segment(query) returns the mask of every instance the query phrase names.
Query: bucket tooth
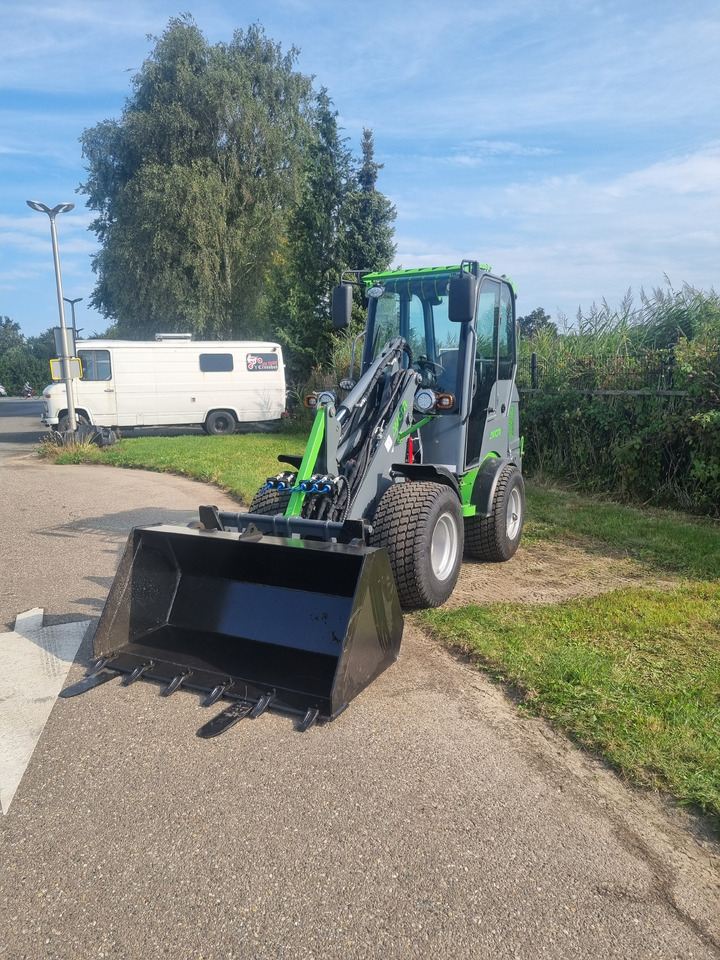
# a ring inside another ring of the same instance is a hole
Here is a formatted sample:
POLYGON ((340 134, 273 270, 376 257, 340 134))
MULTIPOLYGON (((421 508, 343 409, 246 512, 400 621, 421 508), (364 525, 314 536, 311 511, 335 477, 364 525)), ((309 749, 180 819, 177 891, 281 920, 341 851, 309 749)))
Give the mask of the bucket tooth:
POLYGON ((220 699, 233 684, 233 681, 230 677, 229 679, 215 686, 208 695, 204 702, 203 706, 210 706, 220 699))
POLYGON ((148 660, 139 665, 128 675, 123 678, 122 683, 123 686, 127 686, 135 682, 154 667, 154 661, 148 660))
POLYGON ((162 696, 167 697, 171 695, 179 689, 183 682, 184 682, 192 676, 192 670, 187 670, 175 675, 169 683, 162 689, 161 694, 162 696))
POLYGON ((303 719, 299 724, 297 728, 299 732, 304 732, 310 728, 316 721, 320 711, 316 708, 309 708, 306 713, 303 719))
POLYGON ((261 697, 252 709, 249 715, 251 719, 256 719, 262 715, 265 711, 273 702, 276 698, 276 693, 270 693, 261 697))
POLYGON ((60 692, 59 696, 63 698, 69 698, 80 695, 113 679, 117 678, 118 674, 116 672, 107 670, 101 668, 88 674, 85 678, 66 688, 60 692))
POLYGON ((229 729, 253 711, 253 705, 245 701, 235 701, 219 714, 210 721, 203 725, 197 732, 197 736, 206 739, 212 738, 217 736, 229 729))
POLYGON ((118 657, 115 656, 105 656, 99 658, 92 663, 88 669, 88 676, 101 671, 110 664, 118 657))

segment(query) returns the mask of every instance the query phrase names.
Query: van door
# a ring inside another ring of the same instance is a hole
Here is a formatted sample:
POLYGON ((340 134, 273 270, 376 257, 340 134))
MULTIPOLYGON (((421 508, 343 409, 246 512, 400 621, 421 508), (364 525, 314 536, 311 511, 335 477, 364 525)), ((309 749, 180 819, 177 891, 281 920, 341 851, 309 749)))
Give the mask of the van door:
POLYGON ((74 381, 75 389, 75 404, 77 408, 86 410, 94 424, 100 426, 113 426, 117 424, 117 417, 115 383, 113 376, 113 365, 110 349, 80 349, 77 354, 81 361, 83 374, 82 378, 74 381))

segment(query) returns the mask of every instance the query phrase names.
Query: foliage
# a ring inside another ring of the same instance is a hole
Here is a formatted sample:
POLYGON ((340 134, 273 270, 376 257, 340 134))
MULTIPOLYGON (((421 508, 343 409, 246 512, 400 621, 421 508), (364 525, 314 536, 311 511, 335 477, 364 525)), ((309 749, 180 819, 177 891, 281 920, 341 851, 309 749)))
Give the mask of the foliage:
POLYGON ((525 317, 517 317, 521 335, 524 339, 533 340, 541 333, 547 336, 556 336, 558 332, 556 324, 552 322, 550 317, 543 308, 537 308, 525 317))
MULTIPOLYGON (((343 234, 341 238, 341 255, 345 269, 368 270, 372 272, 388 269, 395 254, 394 233, 393 224, 397 215, 396 209, 377 188, 378 172, 385 166, 376 162, 374 158, 374 142, 371 130, 364 128, 361 145, 362 161, 355 173, 353 189, 346 196, 343 214, 343 234)), ((362 297, 359 290, 356 302, 361 303, 362 297)))
POLYGON ((49 359, 55 356, 53 331, 50 329, 40 336, 26 339, 22 333, 19 324, 5 316, 0 319, 0 381, 10 395, 19 395, 26 381, 39 393, 50 381, 49 359))
POLYGON ((527 469, 538 474, 567 479, 587 489, 717 514, 720 495, 720 299, 714 292, 704 293, 685 286, 681 291, 655 291, 651 298, 642 293, 640 307, 634 310, 631 297, 625 299, 619 312, 611 314, 606 305, 579 319, 577 328, 556 336, 539 331, 530 345, 521 341, 521 358, 526 364, 529 351, 536 352, 540 369, 540 392, 523 395, 523 423, 527 469), (656 389, 687 393, 666 397, 656 389))
POLYGON ((317 95, 313 127, 315 136, 308 146, 305 157, 304 184, 299 202, 290 216, 282 251, 275 259, 269 308, 274 318, 274 335, 287 349, 290 380, 303 376, 314 363, 326 363, 331 352, 332 330, 329 314, 329 295, 332 284, 337 280, 341 267, 339 241, 343 206, 351 173, 351 156, 338 132, 337 115, 325 89, 317 95))
POLYGON ((90 302, 106 317, 115 317, 120 336, 138 338, 160 331, 191 331, 207 338, 225 338, 255 333, 257 303, 284 223, 284 211, 297 197, 304 150, 308 137, 308 104, 312 81, 295 70, 296 49, 284 55, 257 24, 235 33, 231 44, 208 45, 191 16, 173 18, 133 81, 134 95, 127 99, 121 121, 106 121, 84 132, 82 142, 89 177, 80 189, 98 215, 91 226, 103 247, 92 262, 99 279, 90 302))
MULTIPOLYGON (((330 291, 345 269, 384 269, 390 265, 395 249, 392 239, 395 209, 376 188, 377 175, 382 166, 374 161, 374 147, 371 130, 363 130, 362 164, 355 164, 337 129, 337 114, 326 91, 322 90, 317 99, 314 124, 316 139, 308 147, 306 180, 299 204, 290 217, 286 236, 276 256, 267 307, 275 335, 287 348, 290 382, 301 383, 333 364, 333 353, 343 336, 333 332, 330 320, 330 291)), ((362 294, 358 288, 353 309, 355 334, 365 321, 362 294)))

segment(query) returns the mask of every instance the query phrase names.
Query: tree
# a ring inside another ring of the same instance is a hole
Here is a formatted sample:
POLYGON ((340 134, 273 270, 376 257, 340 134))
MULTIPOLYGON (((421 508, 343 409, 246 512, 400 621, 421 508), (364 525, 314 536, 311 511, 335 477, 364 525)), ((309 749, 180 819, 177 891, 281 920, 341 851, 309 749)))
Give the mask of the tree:
POLYGON ((395 207, 376 188, 378 173, 385 166, 374 161, 374 142, 371 129, 363 129, 362 149, 362 163, 355 175, 355 187, 344 200, 343 221, 344 230, 341 248, 343 262, 346 268, 365 269, 377 271, 389 268, 395 253, 393 222, 397 215, 395 207))
POLYGON ((520 331, 522 336, 527 339, 532 339, 536 337, 538 333, 545 333, 555 337, 558 333, 556 324, 552 322, 550 316, 546 314, 543 308, 537 308, 525 317, 518 317, 517 321, 520 327, 520 331))
POLYGON ((22 333, 19 324, 5 315, 0 320, 0 381, 10 394, 19 394, 26 380, 39 392, 50 381, 49 356, 42 346, 48 335, 52 336, 51 329, 41 336, 27 339, 22 333))
POLYGON ((296 49, 284 56, 259 25, 235 33, 231 43, 209 46, 189 15, 173 18, 133 81, 134 94, 128 98, 120 121, 106 121, 84 132, 81 139, 88 177, 79 190, 88 196, 87 206, 99 214, 91 225, 102 246, 92 263, 99 280, 89 301, 107 318, 114 318, 119 336, 144 337, 159 331, 190 331, 209 338, 253 335, 256 307, 285 221, 285 212, 298 195, 303 153, 307 138, 311 80, 295 70, 296 49))
POLYGON ((269 309, 274 319, 274 336, 289 349, 289 369, 291 377, 303 379, 314 366, 321 365, 329 359, 332 340, 329 300, 332 285, 338 281, 341 268, 340 235, 344 212, 344 204, 352 171, 351 155, 338 131, 337 116, 324 87, 316 97, 313 127, 314 136, 307 148, 304 165, 304 183, 299 202, 290 217, 283 245, 276 258, 272 292, 269 298, 269 309))
POLYGON ((24 345, 25 339, 18 323, 13 321, 7 315, 0 317, 0 356, 12 348, 24 345))
MULTIPOLYGON (((374 145, 371 131, 364 129, 361 147, 362 162, 354 161, 337 127, 337 115, 325 89, 317 96, 314 120, 315 138, 307 149, 306 177, 300 201, 290 219, 285 239, 276 259, 276 270, 268 305, 273 321, 274 334, 288 349, 290 376, 297 380, 304 381, 314 368, 325 366, 331 357, 334 335, 330 320, 330 293, 344 269, 382 270, 390 266, 395 251, 392 223, 397 215, 395 209, 376 188, 378 171, 383 167, 374 161, 374 145)), ((361 292, 356 289, 354 314, 358 323, 364 312, 361 292)))

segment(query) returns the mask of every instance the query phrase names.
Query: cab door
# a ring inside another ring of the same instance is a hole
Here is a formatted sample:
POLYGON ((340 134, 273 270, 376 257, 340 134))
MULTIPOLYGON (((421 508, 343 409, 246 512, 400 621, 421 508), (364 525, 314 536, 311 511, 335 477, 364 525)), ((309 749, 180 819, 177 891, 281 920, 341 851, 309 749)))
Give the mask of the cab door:
POLYGON ((113 426, 117 424, 117 415, 115 385, 113 377, 113 365, 110 351, 106 349, 79 349, 78 354, 81 361, 83 374, 82 379, 75 380, 75 407, 87 410, 94 424, 100 426, 113 426))
POLYGON ((486 275, 482 280, 478 300, 475 331, 476 336, 471 405, 466 437, 465 469, 471 468, 493 453, 506 454, 509 444, 509 430, 508 423, 513 397, 516 354, 513 295, 509 285, 486 275))

